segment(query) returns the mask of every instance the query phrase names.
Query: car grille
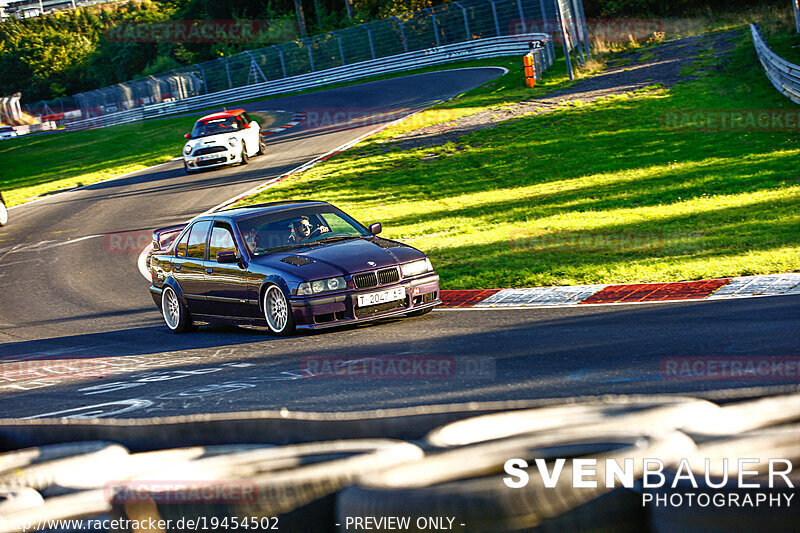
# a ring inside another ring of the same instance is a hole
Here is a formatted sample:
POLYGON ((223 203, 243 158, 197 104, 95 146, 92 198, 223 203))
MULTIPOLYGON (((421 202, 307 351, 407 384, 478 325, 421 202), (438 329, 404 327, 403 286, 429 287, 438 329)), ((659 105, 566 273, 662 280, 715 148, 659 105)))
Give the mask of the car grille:
POLYGON ((399 273, 396 267, 395 268, 380 270, 377 273, 379 284, 384 285, 392 283, 399 281, 399 273))
POLYGON ((395 301, 369 306, 361 307, 355 307, 354 312, 355 318, 361 318, 373 316, 385 312, 406 307, 406 300, 397 300, 395 301))
POLYGON ((361 289, 374 287, 380 285, 385 285, 398 282, 400 278, 398 268, 390 268, 377 271, 354 275, 353 280, 356 288, 361 289))
POLYGON ((226 162, 228 158, 224 157, 220 157, 222 158, 217 158, 209 160, 201 161, 197 161, 196 164, 199 167, 201 167, 213 165, 226 162))
POLYGON ((369 272, 363 274, 353 275, 353 281, 356 288, 360 289, 374 287, 378 284, 377 278, 375 272, 369 272))
POLYGON ((223 146, 213 146, 211 147, 205 147, 199 148, 195 150, 192 155, 197 156, 205 155, 215 153, 224 152, 228 149, 223 146))

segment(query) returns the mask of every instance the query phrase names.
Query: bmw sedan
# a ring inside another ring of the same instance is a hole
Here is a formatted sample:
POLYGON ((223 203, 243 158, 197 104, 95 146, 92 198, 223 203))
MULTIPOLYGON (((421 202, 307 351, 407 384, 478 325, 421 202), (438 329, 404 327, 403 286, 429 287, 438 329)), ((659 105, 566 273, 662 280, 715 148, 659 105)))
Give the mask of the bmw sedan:
POLYGON ((264 326, 275 336, 289 335, 296 329, 318 329, 404 314, 412 316, 425 314, 439 303, 439 279, 426 255, 413 247, 376 236, 382 231, 379 222, 366 227, 332 205, 317 201, 291 201, 257 205, 221 211, 198 217, 187 224, 158 229, 153 233, 153 249, 149 261, 153 281, 150 292, 169 329, 177 333, 191 329, 196 322, 219 322, 239 325, 264 326))

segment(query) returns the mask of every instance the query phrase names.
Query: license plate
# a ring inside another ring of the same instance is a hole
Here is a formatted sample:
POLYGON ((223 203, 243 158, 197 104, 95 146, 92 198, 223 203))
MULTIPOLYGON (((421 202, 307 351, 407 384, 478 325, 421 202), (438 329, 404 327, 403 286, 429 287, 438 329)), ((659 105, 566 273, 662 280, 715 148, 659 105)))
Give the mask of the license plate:
POLYGON ((363 295, 358 295, 358 306, 362 307, 374 305, 393 301, 400 300, 405 298, 405 290, 401 287, 363 295))
POLYGON ((200 161, 205 161, 219 158, 224 156, 219 153, 213 153, 215 154, 210 154, 199 156, 198 159, 200 161))

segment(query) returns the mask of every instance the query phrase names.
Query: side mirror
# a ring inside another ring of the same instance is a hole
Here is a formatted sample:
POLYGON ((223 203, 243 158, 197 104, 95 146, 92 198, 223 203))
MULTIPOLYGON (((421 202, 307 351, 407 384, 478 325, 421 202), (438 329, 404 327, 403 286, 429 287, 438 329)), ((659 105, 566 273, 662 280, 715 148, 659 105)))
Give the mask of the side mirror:
POLYGON ((380 233, 381 233, 382 229, 381 223, 374 223, 368 226, 368 228, 371 234, 376 235, 380 233))
POLYGON ((251 127, 251 123, 246 123, 244 127, 246 129, 250 129, 251 127))
POLYGON ((184 135, 184 138, 188 140, 189 139, 191 138, 191 134, 189 133, 188 133, 184 135))
POLYGON ((216 258, 217 262, 223 264, 232 264, 238 262, 238 258, 236 252, 232 251, 224 251, 222 252, 218 252, 216 258))

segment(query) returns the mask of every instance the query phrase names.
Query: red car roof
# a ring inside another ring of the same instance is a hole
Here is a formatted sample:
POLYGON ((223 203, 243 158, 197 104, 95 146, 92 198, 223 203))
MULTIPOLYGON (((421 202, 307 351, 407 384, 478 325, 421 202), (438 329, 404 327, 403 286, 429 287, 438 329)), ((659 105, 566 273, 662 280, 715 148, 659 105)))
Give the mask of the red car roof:
POLYGON ((211 114, 200 118, 197 122, 223 118, 233 117, 240 114, 246 111, 243 109, 237 109, 235 110, 225 111, 211 114))

